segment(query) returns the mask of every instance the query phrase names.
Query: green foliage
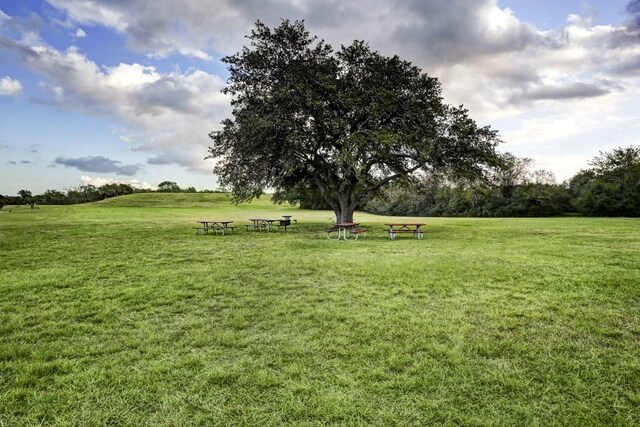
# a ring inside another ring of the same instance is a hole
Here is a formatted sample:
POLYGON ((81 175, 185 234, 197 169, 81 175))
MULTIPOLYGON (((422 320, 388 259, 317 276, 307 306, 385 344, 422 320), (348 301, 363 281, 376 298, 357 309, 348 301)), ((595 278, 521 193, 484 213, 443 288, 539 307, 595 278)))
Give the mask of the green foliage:
POLYGON ((32 192, 27 190, 26 190, 23 189, 18 191, 18 194, 21 199, 21 200, 23 203, 27 203, 31 201, 32 196, 32 192))
POLYGON ((135 191, 133 187, 127 184, 119 184, 113 183, 97 187, 90 185, 81 186, 67 190, 67 195, 64 203, 68 204, 87 203, 124 195, 133 194, 135 191))
POLYGON ((112 183, 114 184, 106 184, 98 188, 99 193, 101 199, 104 199, 129 194, 133 194, 134 190, 132 186, 125 184, 119 183, 121 184, 112 183))
POLYGON ((391 186, 383 191, 365 206, 366 210, 373 213, 391 215, 500 217, 509 216, 549 216, 562 214, 570 210, 568 193, 565 186, 554 184, 552 176, 548 172, 532 170, 533 162, 529 159, 520 159, 508 153, 502 156, 499 166, 488 171, 486 180, 448 180, 436 175, 425 176, 415 182, 391 186))
POLYGON ((86 203, 96 201, 101 199, 99 190, 93 185, 85 185, 77 187, 67 190, 67 199, 70 204, 82 203, 86 203))
POLYGON ((592 216, 640 216, 640 148, 636 147, 617 148, 607 153, 602 152, 591 162, 592 168, 578 174, 570 181, 570 187, 573 197, 573 204, 578 211, 592 216))
POLYGON ((496 163, 495 147, 498 142, 497 133, 487 127, 478 127, 463 107, 453 107, 443 103, 439 82, 410 63, 395 56, 387 57, 373 51, 364 42, 358 41, 337 51, 323 41, 309 35, 302 22, 285 20, 278 28, 270 29, 258 21, 249 38, 252 44, 236 54, 222 59, 229 64, 230 84, 223 92, 233 96, 233 119, 223 120, 223 130, 209 134, 213 141, 209 157, 219 159, 214 169, 222 184, 230 187, 237 201, 249 200, 262 194, 266 187, 275 190, 275 200, 299 201, 309 194, 320 194, 325 205, 331 206, 338 221, 350 220, 356 207, 362 205, 376 192, 390 182, 404 178, 420 170, 441 170, 457 176, 477 176, 485 165, 496 163))
POLYGON ((390 241, 383 232, 388 218, 356 213, 370 231, 368 238, 354 242, 328 241, 323 232, 332 220, 332 211, 302 211, 262 199, 235 206, 222 194, 146 193, 108 199, 95 204, 50 207, 36 211, 21 208, 0 218, 0 426, 171 426, 484 425, 640 425, 640 316, 638 316, 640 220, 577 218, 509 219, 430 218, 423 242, 409 238, 390 241), (238 232, 230 236, 194 236, 195 220, 216 216, 242 223, 249 217, 279 217, 290 213, 300 220, 296 231, 268 233, 238 232), (162 208, 144 207, 156 196, 162 208))
POLYGON ((65 204, 67 196, 62 192, 56 190, 48 189, 41 195, 39 197, 40 202, 39 203, 47 205, 60 205, 65 204))
POLYGON ((178 186, 176 182, 170 181, 162 181, 158 186, 158 187, 157 191, 162 192, 180 192, 182 191, 180 187, 178 186))

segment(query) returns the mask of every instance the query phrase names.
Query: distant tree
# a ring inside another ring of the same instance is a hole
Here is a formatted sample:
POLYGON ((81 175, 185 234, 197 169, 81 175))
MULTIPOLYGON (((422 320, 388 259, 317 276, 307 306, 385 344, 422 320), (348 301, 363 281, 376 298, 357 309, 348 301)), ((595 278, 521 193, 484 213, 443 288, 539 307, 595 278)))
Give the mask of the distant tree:
POLYGON ((66 195, 62 192, 55 190, 49 189, 44 192, 40 197, 40 203, 48 205, 60 205, 64 204, 67 200, 66 195))
POLYGON ((355 209, 389 183, 408 177, 419 171, 445 170, 456 176, 480 175, 486 166, 496 163, 497 132, 487 127, 478 127, 464 108, 445 105, 438 80, 425 74, 417 67, 395 56, 387 57, 373 51, 364 42, 358 41, 337 51, 323 41, 309 35, 302 22, 285 20, 278 28, 271 29, 258 21, 249 38, 252 43, 237 54, 223 58, 230 71, 229 85, 223 92, 232 95, 233 117, 222 122, 222 130, 209 134, 213 141, 208 158, 219 159, 214 169, 222 184, 230 187, 237 201, 259 197, 267 187, 274 190, 275 201, 298 201, 302 195, 316 191, 335 213, 337 221, 351 221, 355 209))
POLYGON ((573 212, 585 213, 582 197, 586 187, 590 185, 595 180, 596 176, 593 170, 589 169, 585 170, 581 170, 567 181, 571 207, 573 212))
POLYGON ((510 153, 505 153, 500 155, 500 163, 492 171, 491 180, 500 190, 502 197, 506 198, 510 198, 518 185, 524 184, 527 180, 528 172, 534 160, 527 158, 519 158, 510 153))
POLYGON ((293 190, 293 194, 289 195, 289 197, 284 197, 285 200, 289 200, 294 201, 298 200, 301 209, 320 210, 332 210, 332 206, 328 204, 326 200, 318 189, 309 189, 309 191, 299 193, 298 190, 293 190))
POLYGON ((593 159, 590 164, 597 175, 604 176, 612 180, 617 180, 622 183, 628 177, 628 173, 634 173, 640 164, 640 147, 629 146, 629 147, 616 148, 609 152, 604 152, 600 151, 598 156, 593 159))
POLYGON ((508 153, 501 155, 500 164, 487 174, 489 178, 478 180, 462 179, 452 180, 436 175, 425 175, 416 182, 392 184, 366 205, 365 209, 374 213, 392 215, 427 216, 545 216, 561 214, 569 209, 569 196, 565 186, 556 184, 552 174, 543 170, 533 170, 533 160, 518 157, 508 153))
POLYGON ((573 206, 579 211, 593 216, 640 216, 640 147, 632 147, 618 148, 608 152, 601 152, 590 163, 592 168, 580 172, 570 180, 569 184, 571 193, 573 206))
POLYGON ((569 199, 567 191, 564 186, 540 182, 529 182, 517 187, 509 203, 503 208, 511 216, 544 216, 559 215, 569 210, 569 199))
POLYGON ((86 203, 92 202, 103 199, 99 190, 93 185, 78 186, 80 187, 71 188, 67 190, 67 202, 71 204, 86 203))
POLYGON ((100 195, 100 199, 104 199, 129 194, 133 194, 134 190, 130 185, 122 183, 113 183, 107 184, 101 186, 97 189, 100 195))
POLYGON ((178 186, 176 182, 168 181, 162 181, 158 186, 158 190, 156 191, 163 192, 180 192, 181 190, 179 186, 178 186))
POLYGON ((118 184, 118 195, 125 195, 132 194, 136 191, 135 190, 132 186, 128 184, 127 184, 122 183, 118 184))
POLYGON ((21 199, 22 204, 23 203, 27 203, 31 202, 32 197, 32 192, 27 190, 21 189, 17 193, 21 199))

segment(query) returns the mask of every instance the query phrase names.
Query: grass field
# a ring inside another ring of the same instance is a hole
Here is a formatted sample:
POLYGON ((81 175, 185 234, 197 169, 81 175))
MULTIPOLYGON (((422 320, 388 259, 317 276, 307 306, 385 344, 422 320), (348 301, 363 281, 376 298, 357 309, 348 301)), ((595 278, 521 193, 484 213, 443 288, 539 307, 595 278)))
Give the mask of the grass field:
POLYGON ((82 206, 48 206, 0 210, 0 426, 47 425, 99 426, 103 425, 160 426, 205 425, 307 426, 330 425, 640 425, 640 220, 579 218, 527 219, 426 219, 428 232, 422 242, 403 236, 391 242, 383 232, 386 218, 356 213, 356 218, 371 230, 366 240, 330 242, 323 231, 332 223, 332 212, 301 210, 263 200, 235 207, 221 194, 140 194, 82 206), (244 225, 253 216, 277 217, 291 213, 301 223, 289 232, 196 236, 192 229, 198 219, 230 219, 244 225))

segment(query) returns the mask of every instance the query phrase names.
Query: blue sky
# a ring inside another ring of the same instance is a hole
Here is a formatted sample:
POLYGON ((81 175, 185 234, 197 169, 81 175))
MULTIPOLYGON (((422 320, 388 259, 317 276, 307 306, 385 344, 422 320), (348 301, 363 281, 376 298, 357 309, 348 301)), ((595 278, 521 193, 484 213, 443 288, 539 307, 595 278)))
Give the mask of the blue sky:
POLYGON ((537 167, 553 172, 559 181, 569 178, 602 150, 639 144, 640 0, 537 0, 352 0, 266 0, 262 2, 239 2, 230 0, 130 1, 84 0, 0 0, 0 194, 13 195, 22 188, 36 193, 88 184, 127 182, 143 187, 154 187, 164 179, 200 189, 217 188, 211 160, 206 160, 208 136, 230 112, 229 98, 220 93, 228 74, 219 57, 238 51, 256 19, 275 26, 281 18, 305 19, 309 30, 336 46, 362 38, 384 54, 398 54, 442 81, 446 102, 466 105, 479 124, 488 124, 499 130, 505 143, 499 149, 535 159, 537 167))

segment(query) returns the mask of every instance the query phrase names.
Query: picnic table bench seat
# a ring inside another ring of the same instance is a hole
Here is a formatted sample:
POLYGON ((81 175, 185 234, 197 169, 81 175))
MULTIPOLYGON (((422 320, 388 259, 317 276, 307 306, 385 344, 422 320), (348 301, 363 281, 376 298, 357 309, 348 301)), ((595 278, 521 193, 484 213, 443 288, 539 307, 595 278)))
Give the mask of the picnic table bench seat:
MULTIPOLYGON (((351 230, 351 234, 367 233, 367 229, 364 227, 358 227, 360 228, 355 228, 351 230)), ((328 228, 327 233, 328 233, 340 231, 338 227, 333 227, 329 229, 328 228)))
POLYGON ((237 226, 233 226, 225 225, 227 226, 219 225, 210 225, 212 226, 208 226, 194 227, 192 228, 194 229, 196 234, 200 233, 204 234, 208 234, 210 230, 212 230, 217 233, 217 232, 221 231, 224 235, 227 231, 231 232, 237 228, 239 228, 237 226))
POLYGON ((420 240, 423 239, 424 235, 424 231, 419 229, 418 230, 404 229, 393 229, 389 228, 391 229, 385 229, 388 234, 390 239, 394 239, 396 234, 401 233, 409 233, 413 234, 415 238, 420 240))

